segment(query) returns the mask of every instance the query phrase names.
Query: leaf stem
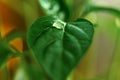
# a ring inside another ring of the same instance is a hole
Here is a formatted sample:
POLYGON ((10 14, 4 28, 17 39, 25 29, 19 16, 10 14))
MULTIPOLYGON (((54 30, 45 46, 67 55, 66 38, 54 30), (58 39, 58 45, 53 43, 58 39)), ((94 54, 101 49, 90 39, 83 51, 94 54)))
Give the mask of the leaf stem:
POLYGON ((93 12, 98 12, 103 11, 108 12, 117 16, 118 17, 120 17, 120 10, 114 8, 101 6, 87 6, 87 7, 83 15, 81 16, 86 16, 88 13, 93 12))

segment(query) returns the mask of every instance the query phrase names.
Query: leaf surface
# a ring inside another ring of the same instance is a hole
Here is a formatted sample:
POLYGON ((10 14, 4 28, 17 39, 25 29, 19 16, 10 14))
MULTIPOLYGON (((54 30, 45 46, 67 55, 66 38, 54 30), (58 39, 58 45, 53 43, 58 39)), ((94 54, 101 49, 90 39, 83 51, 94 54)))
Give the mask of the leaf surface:
POLYGON ((79 62, 85 53, 86 49, 87 50, 91 43, 94 31, 93 26, 90 22, 84 19, 79 19, 73 22, 66 23, 56 18, 48 16, 47 16, 37 19, 29 29, 27 36, 27 42, 29 47, 33 52, 37 60, 42 67, 49 76, 54 80, 66 80, 67 77, 72 70, 72 69, 76 67, 76 66, 79 62))

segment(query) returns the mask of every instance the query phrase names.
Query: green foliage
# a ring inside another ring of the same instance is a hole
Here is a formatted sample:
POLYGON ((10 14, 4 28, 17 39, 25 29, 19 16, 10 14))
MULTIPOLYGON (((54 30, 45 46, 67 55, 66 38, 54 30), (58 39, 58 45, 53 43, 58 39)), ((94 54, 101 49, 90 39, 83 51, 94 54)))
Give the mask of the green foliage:
POLYGON ((13 54, 12 52, 5 42, 1 41, 3 42, 0 42, 0 67, 3 67, 13 54))
POLYGON ((49 76, 53 79, 51 80, 66 80, 66 78, 72 70, 78 63, 81 59, 85 53, 85 52, 89 46, 92 40, 93 35, 94 31, 93 26, 90 22, 84 19, 79 19, 73 22, 70 22, 66 23, 56 18, 49 16, 44 16, 46 17, 42 17, 36 20, 29 29, 28 32, 27 38, 28 44, 30 48, 33 52, 35 56, 35 57, 39 63, 48 75, 49 76))
POLYGON ((44 11, 47 15, 55 15, 64 20, 64 19, 68 19, 70 17, 69 8, 68 8, 66 3, 65 0, 39 0, 39 2, 42 7, 44 11))

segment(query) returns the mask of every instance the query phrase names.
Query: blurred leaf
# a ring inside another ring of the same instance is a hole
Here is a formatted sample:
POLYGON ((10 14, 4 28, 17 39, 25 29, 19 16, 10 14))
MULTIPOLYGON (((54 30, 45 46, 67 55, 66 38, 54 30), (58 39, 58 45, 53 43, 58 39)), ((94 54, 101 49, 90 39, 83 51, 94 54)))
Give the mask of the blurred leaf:
POLYGON ((32 50, 37 60, 42 67, 49 76, 54 80, 66 80, 67 77, 72 70, 77 65, 79 61, 83 56, 85 52, 89 46, 92 40, 93 34, 94 33, 93 29, 93 25, 88 21, 83 19, 79 19, 74 22, 68 23, 63 22, 60 20, 56 18, 48 16, 40 18, 39 19, 35 21, 35 22, 29 29, 27 37, 28 44, 29 46, 32 50))
POLYGON ((9 59, 13 54, 9 47, 3 42, 0 42, 0 67, 3 67, 4 65, 9 59))
MULTIPOLYGON (((18 70, 17 69, 16 73, 14 77, 14 80, 48 80, 44 78, 46 78, 44 74, 42 73, 41 69, 39 69, 37 65, 35 64, 37 63, 32 63, 30 62, 34 60, 31 58, 30 57, 31 61, 29 61, 28 57, 25 55, 24 55, 21 60, 21 64, 22 63, 18 70)), ((23 53, 23 54, 27 54, 25 53, 27 52, 23 53)))
POLYGON ((13 54, 11 50, 8 46, 5 40, 2 38, 1 33, 0 34, 0 68, 4 66, 5 64, 10 58, 13 54))
POLYGON ((29 80, 47 80, 47 78, 45 74, 44 75, 44 71, 42 71, 41 67, 36 61, 36 59, 31 55, 33 54, 30 54, 29 50, 27 53, 27 51, 23 53, 24 55, 22 58, 22 67, 24 67, 25 71, 25 73, 26 71, 29 78, 29 80), (34 74, 33 75, 33 73, 34 73, 34 74))
POLYGON ((64 20, 65 19, 66 21, 69 17, 70 15, 69 11, 69 8, 68 8, 65 0, 39 0, 40 5, 41 5, 44 10, 46 14, 51 15, 55 15, 64 20))

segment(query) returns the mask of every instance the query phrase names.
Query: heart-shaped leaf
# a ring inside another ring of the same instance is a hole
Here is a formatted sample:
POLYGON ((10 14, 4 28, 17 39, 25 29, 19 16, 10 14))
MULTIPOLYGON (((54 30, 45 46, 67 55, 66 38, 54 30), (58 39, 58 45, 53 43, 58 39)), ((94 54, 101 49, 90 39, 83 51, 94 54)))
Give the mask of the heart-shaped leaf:
POLYGON ((80 60, 83 56, 85 52, 91 43, 94 31, 93 26, 89 21, 83 19, 79 19, 73 22, 67 23, 63 22, 60 20, 56 18, 48 16, 47 16, 37 19, 29 29, 27 37, 27 41, 29 46, 33 52, 36 58, 39 63, 43 68, 48 75, 53 79, 51 80, 66 80, 67 77, 72 70, 78 64, 80 60))

